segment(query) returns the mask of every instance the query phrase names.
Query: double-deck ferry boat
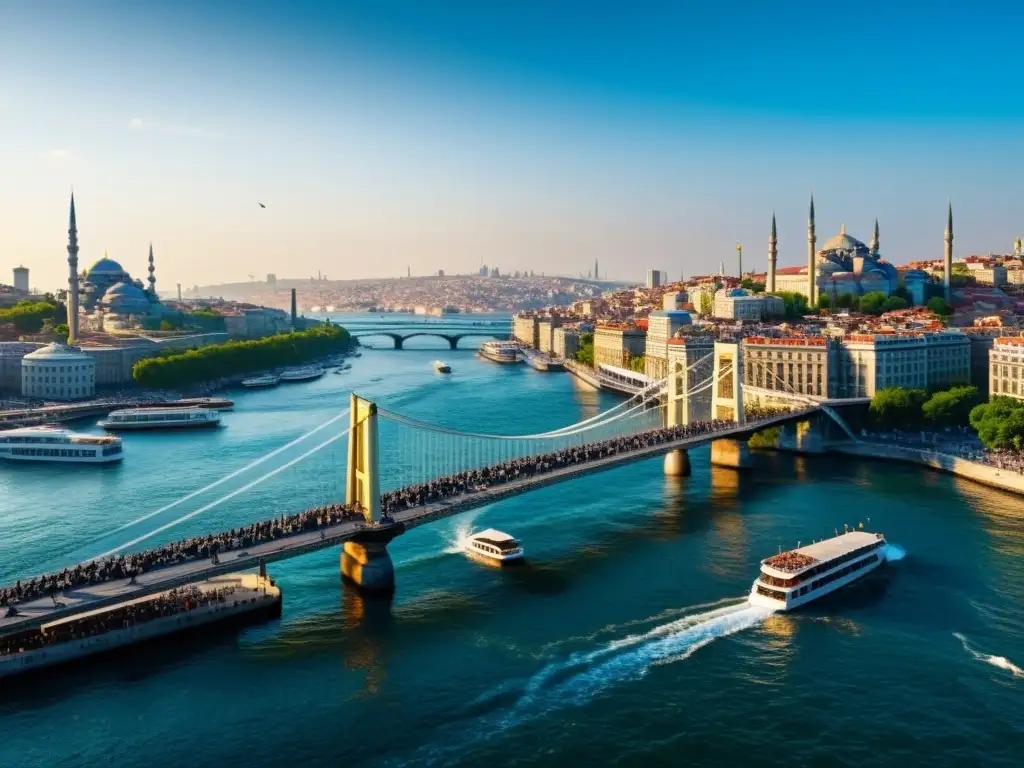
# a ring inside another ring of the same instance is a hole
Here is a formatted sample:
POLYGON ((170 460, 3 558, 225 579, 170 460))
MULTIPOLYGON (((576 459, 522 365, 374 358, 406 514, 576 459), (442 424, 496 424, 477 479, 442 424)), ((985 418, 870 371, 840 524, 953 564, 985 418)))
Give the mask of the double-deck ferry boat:
POLYGON ((234 405, 233 401, 225 398, 213 397, 199 397, 195 398, 185 398, 173 401, 165 401, 139 404, 137 408, 170 408, 193 407, 206 408, 223 411, 229 411, 233 409, 234 405))
POLYGON ((313 380, 319 378, 324 375, 324 369, 319 367, 312 366, 304 367, 287 370, 281 373, 279 378, 281 382, 299 382, 313 380))
POLYGON ((189 407, 187 408, 139 408, 114 411, 103 420, 97 422, 98 426, 108 430, 172 429, 185 428, 216 427, 222 418, 217 410, 189 407))
POLYGON ((487 529, 469 537, 465 550, 470 555, 501 564, 522 560, 524 556, 523 549, 520 542, 508 534, 494 529, 487 529))
POLYGON ((277 386, 280 382, 280 377, 273 375, 264 375, 243 379, 241 382, 242 386, 249 388, 267 388, 277 386))
POLYGON ((495 342, 493 341, 482 344, 479 351, 481 356, 493 362, 505 364, 512 364, 521 362, 519 347, 513 342, 495 342))
POLYGON ((749 603, 784 611, 792 610, 839 589, 865 576, 886 561, 886 540, 882 534, 859 530, 851 531, 761 560, 761 571, 751 590, 749 603))
POLYGON ((121 438, 110 436, 98 436, 75 433, 65 429, 45 426, 9 430, 0 432, 0 459, 15 461, 32 461, 82 463, 109 463, 123 459, 121 438))
POLYGON ((450 373, 452 369, 450 365, 440 360, 435 360, 433 364, 434 369, 439 373, 450 373))

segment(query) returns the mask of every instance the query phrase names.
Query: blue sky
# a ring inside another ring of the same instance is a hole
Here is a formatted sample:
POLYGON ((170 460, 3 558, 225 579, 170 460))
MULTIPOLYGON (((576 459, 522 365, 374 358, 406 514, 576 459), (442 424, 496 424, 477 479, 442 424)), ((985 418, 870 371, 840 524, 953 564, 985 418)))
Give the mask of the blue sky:
POLYGON ((820 241, 846 227, 866 241, 878 216, 883 255, 897 262, 941 255, 946 201, 954 200, 957 253, 1007 251, 1024 228, 1022 59, 1017 40, 1024 13, 1012 3, 753 3, 362 2, 134 3, 0 1, 0 168, 0 281, 20 262, 33 269, 33 284, 50 288, 63 281, 67 193, 75 185, 84 262, 108 253, 139 275, 152 239, 161 287, 246 279, 248 274, 351 277, 467 271, 484 262, 503 268, 569 273, 589 269, 596 257, 613 277, 639 280, 648 266, 689 274, 712 272, 743 242, 746 265, 764 266, 771 211, 778 213, 781 264, 799 264, 806 254, 806 207, 814 189, 820 241))

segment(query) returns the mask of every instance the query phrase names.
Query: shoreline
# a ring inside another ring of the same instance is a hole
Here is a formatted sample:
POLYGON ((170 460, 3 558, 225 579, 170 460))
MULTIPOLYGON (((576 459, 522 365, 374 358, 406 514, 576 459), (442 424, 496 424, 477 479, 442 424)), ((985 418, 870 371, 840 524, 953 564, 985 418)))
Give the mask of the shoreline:
MULTIPOLYGON (((827 448, 826 452, 884 461, 900 461, 950 474, 1010 493, 1024 496, 1024 475, 1005 470, 936 451, 895 445, 885 445, 877 443, 859 442, 855 443, 830 444, 827 448)), ((803 451, 793 451, 799 453, 811 453, 803 451)))

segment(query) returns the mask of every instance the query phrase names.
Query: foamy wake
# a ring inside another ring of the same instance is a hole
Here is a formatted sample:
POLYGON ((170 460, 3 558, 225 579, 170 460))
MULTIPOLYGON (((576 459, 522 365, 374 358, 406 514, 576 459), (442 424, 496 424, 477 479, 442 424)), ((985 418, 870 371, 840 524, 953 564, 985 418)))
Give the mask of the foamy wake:
POLYGON ((521 696, 502 724, 507 727, 563 707, 584 705, 605 689, 616 684, 641 678, 654 666, 685 660, 698 650, 718 639, 757 625, 773 613, 772 609, 755 606, 744 602, 726 607, 685 616, 675 621, 656 627, 645 633, 632 635, 608 643, 592 651, 572 654, 565 660, 548 664, 527 682, 521 696))
POLYGON ((954 632, 953 634, 961 643, 965 651, 972 655, 975 659, 1010 672, 1015 677, 1020 678, 1024 678, 1024 670, 1003 656, 997 656, 974 650, 970 645, 964 635, 954 632))
POLYGON ((445 554, 457 554, 465 551, 468 545, 469 539, 473 532, 473 524, 478 516, 484 510, 478 509, 460 517, 457 524, 453 530, 447 546, 444 551, 445 554))
POLYGON ((891 543, 887 543, 884 550, 884 554, 887 562, 893 562, 901 560, 906 556, 906 551, 898 545, 891 543))

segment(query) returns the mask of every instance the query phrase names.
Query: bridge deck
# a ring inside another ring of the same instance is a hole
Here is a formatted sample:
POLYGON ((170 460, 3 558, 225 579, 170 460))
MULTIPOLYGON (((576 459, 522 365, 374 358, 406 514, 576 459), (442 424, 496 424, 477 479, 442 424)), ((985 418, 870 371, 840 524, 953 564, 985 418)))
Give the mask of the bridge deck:
MULTIPOLYGON (((154 593, 221 574, 257 568, 261 559, 268 563, 341 544, 369 526, 357 520, 248 547, 244 550, 223 552, 216 566, 208 559, 194 560, 158 569, 138 577, 136 585, 120 580, 68 590, 58 598, 64 607, 57 608, 49 598, 18 604, 19 616, 8 618, 0 617, 0 634, 36 626, 62 617, 154 593)), ((815 408, 781 414, 758 421, 639 449, 526 477, 479 491, 396 513, 394 519, 410 528, 464 512, 539 488, 665 454, 672 450, 693 448, 714 440, 740 436, 792 420, 803 418, 815 408)))

